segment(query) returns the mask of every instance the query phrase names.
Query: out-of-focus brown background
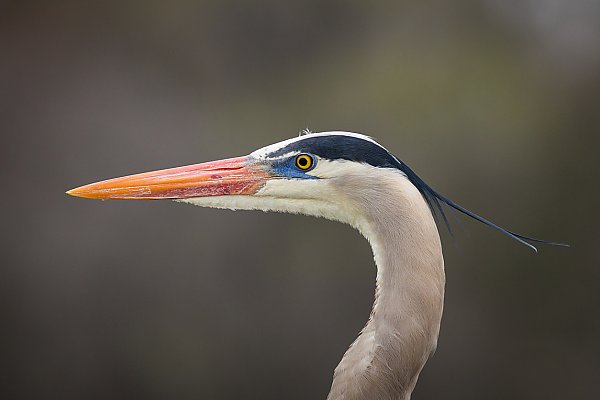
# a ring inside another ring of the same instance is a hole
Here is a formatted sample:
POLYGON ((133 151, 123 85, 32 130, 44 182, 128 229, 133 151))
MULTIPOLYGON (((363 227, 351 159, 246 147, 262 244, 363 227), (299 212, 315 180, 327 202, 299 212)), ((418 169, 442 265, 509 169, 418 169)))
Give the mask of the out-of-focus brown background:
POLYGON ((93 181, 130 173, 246 154, 258 147, 296 135, 302 129, 360 131, 376 137, 443 194, 517 232, 573 243, 572 249, 543 247, 538 255, 482 225, 460 218, 454 238, 444 235, 447 276, 447 300, 438 351, 423 371, 413 399, 600 399, 600 259, 599 255, 600 3, 596 1, 487 0, 382 2, 184 1, 110 2, 57 2, 5 1, 0 3, 1 248, 0 287, 0 396, 4 399, 325 399, 334 367, 366 321, 372 303, 375 271, 368 243, 349 227, 300 216, 210 210, 166 202, 97 202, 66 197, 64 190, 93 181))

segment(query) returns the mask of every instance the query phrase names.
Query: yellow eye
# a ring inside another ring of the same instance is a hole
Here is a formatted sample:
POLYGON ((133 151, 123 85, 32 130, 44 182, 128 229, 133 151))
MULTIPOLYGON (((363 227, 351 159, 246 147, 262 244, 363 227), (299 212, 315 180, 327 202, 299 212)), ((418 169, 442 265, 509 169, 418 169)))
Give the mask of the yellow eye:
POLYGON ((306 171, 312 168, 314 164, 314 160, 313 159, 310 155, 306 154, 301 154, 297 156, 296 155, 295 163, 296 167, 300 169, 301 170, 306 171))

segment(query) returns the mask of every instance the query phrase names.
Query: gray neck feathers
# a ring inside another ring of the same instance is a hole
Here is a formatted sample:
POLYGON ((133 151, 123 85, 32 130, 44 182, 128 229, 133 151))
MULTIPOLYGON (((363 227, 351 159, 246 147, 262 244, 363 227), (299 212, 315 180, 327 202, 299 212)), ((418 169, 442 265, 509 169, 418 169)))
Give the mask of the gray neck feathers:
POLYGON ((409 400, 416 383, 419 373, 436 346, 442 313, 445 278, 441 245, 436 225, 426 203, 416 188, 400 173, 392 170, 377 174, 383 178, 374 182, 370 174, 352 176, 334 183, 345 187, 342 193, 349 193, 348 204, 354 214, 362 216, 353 223, 369 241, 372 247, 377 268, 377 283, 375 301, 369 321, 346 353, 335 371, 333 383, 327 400, 409 400))

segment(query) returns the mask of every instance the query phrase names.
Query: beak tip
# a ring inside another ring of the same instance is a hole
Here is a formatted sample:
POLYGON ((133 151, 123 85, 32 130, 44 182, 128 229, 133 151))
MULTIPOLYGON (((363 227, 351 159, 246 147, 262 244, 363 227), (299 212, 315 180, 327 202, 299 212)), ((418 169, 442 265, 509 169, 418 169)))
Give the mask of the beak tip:
POLYGON ((87 192, 84 190, 80 190, 83 188, 75 188, 67 191, 64 193, 70 196, 84 198, 88 197, 86 196, 87 192))

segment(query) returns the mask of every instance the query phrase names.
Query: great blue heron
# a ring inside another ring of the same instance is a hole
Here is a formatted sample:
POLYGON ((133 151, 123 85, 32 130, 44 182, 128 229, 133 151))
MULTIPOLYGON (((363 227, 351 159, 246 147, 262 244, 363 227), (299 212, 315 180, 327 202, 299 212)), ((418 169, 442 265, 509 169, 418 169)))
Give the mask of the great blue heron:
POLYGON ((436 346, 442 317, 445 277, 441 243, 434 217, 438 215, 447 223, 443 207, 449 206, 503 233, 535 250, 531 242, 553 243, 530 238, 506 230, 456 204, 432 189, 405 164, 367 135, 345 132, 310 133, 256 150, 247 156, 127 176, 91 184, 68 191, 69 195, 98 199, 169 199, 206 207, 298 213, 330 219, 346 223, 357 229, 371 244, 377 269, 375 302, 368 322, 336 368, 328 400, 406 400, 410 398, 420 372, 436 346))

